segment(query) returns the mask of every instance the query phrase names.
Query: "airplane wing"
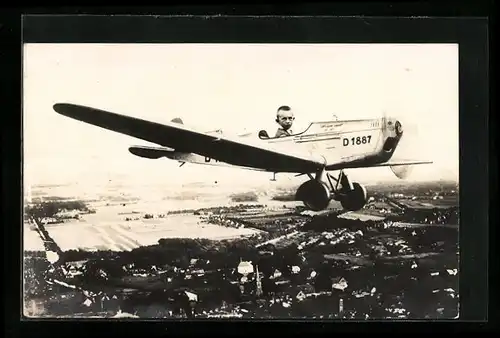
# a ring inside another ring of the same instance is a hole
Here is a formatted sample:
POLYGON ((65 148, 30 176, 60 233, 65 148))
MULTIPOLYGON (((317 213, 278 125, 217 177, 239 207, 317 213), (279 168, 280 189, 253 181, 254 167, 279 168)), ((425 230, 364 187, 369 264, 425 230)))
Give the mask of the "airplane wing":
POLYGON ((368 155, 356 156, 344 158, 341 161, 327 165, 326 170, 335 170, 352 169, 359 168, 382 167, 387 167, 385 166, 393 167, 408 166, 424 164, 431 164, 434 162, 427 160, 415 160, 391 159, 387 161, 381 158, 379 154, 368 155))
MULTIPOLYGON (((222 161, 230 164, 261 169, 273 172, 313 172, 324 167, 325 161, 323 157, 297 151, 296 149, 290 149, 284 150, 272 145, 261 142, 248 140, 243 141, 236 138, 218 135, 211 135, 197 131, 177 123, 158 123, 118 114, 94 108, 78 105, 63 103, 58 103, 52 108, 59 114, 106 129, 134 137, 166 147, 172 148, 178 151, 190 152, 222 161)), ((148 155, 155 157, 154 151, 148 155)))

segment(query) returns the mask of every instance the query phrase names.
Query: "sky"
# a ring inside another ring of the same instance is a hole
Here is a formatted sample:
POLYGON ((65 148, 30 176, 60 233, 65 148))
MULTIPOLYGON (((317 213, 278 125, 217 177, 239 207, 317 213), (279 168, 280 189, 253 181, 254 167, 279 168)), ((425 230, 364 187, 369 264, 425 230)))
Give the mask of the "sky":
MULTIPOLYGON (((404 142, 394 155, 403 158, 432 159, 434 164, 415 167, 409 179, 458 179, 459 142, 458 135, 458 44, 366 44, 354 45, 332 44, 80 44, 24 44, 23 84, 24 170, 25 180, 33 184, 58 184, 68 182, 97 181, 115 177, 139 184, 146 183, 184 184, 206 180, 241 184, 269 180, 270 175, 242 170, 210 168, 195 165, 178 167, 178 163, 166 159, 153 161, 136 157, 127 152, 130 145, 148 145, 144 141, 109 131, 58 115, 52 109, 53 103, 62 102, 86 105, 158 122, 168 121, 180 116, 186 124, 203 131, 218 129, 233 133, 266 129, 272 134, 276 130, 275 113, 279 106, 288 105, 293 108, 296 118, 293 129, 296 133, 305 128, 311 121, 332 119, 334 115, 339 119, 376 118, 385 114, 399 117, 405 129, 404 142)), ((364 181, 395 179, 389 168, 351 170, 354 178, 364 181)))

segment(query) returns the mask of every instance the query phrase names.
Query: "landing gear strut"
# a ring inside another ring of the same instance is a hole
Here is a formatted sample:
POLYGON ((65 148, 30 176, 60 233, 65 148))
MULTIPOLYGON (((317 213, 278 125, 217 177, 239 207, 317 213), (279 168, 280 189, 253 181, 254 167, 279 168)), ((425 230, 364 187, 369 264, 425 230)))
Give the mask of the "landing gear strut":
POLYGON ((344 209, 350 211, 355 211, 363 208, 366 203, 367 197, 365 188, 356 182, 351 182, 345 173, 341 170, 337 178, 324 170, 317 171, 315 178, 310 174, 308 174, 310 180, 301 185, 297 191, 296 198, 304 202, 307 207, 312 210, 317 211, 325 209, 328 205, 331 199, 339 201, 344 209), (326 175, 326 181, 324 178, 326 175))
POLYGON ((356 182, 351 182, 348 178, 346 174, 341 170, 337 179, 328 173, 326 175, 331 188, 333 192, 333 199, 334 199, 340 202, 343 208, 349 211, 355 211, 363 208, 366 203, 367 199, 367 194, 365 188, 356 182), (334 187, 332 180, 336 182, 334 187))

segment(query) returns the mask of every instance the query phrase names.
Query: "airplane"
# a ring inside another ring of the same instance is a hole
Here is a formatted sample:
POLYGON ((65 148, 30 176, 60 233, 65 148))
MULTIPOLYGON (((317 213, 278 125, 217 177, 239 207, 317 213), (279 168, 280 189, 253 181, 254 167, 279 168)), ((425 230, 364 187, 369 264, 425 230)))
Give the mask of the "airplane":
POLYGON ((379 167, 388 166, 398 178, 403 179, 411 166, 432 163, 432 161, 410 160, 391 160, 394 153, 403 136, 403 125, 397 118, 383 116, 379 118, 351 120, 335 120, 323 122, 312 122, 301 132, 288 136, 278 138, 270 137, 265 130, 243 134, 228 135, 219 130, 204 132, 186 126, 180 118, 175 118, 167 123, 158 123, 82 105, 67 103, 56 103, 52 108, 58 113, 67 117, 156 144, 158 147, 136 145, 129 148, 129 152, 140 157, 150 159, 166 158, 180 162, 181 166, 187 163, 229 167, 275 173, 294 173, 298 176, 307 175, 309 179, 298 187, 296 194, 296 200, 304 202, 305 207, 313 211, 320 211, 326 209, 332 200, 339 201, 345 211, 356 211, 362 209, 367 202, 367 192, 365 187, 357 182, 352 182, 345 173, 345 169, 379 167), (331 171, 339 171, 338 177, 333 177, 331 171))

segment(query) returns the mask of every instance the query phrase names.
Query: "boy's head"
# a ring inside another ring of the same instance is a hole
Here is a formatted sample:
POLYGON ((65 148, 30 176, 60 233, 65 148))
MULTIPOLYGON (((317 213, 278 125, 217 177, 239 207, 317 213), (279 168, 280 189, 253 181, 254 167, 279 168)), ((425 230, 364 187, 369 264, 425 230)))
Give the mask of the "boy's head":
POLYGON ((294 120, 294 116, 293 112, 289 106, 282 106, 278 108, 276 122, 285 130, 286 130, 290 129, 292 125, 294 120))

